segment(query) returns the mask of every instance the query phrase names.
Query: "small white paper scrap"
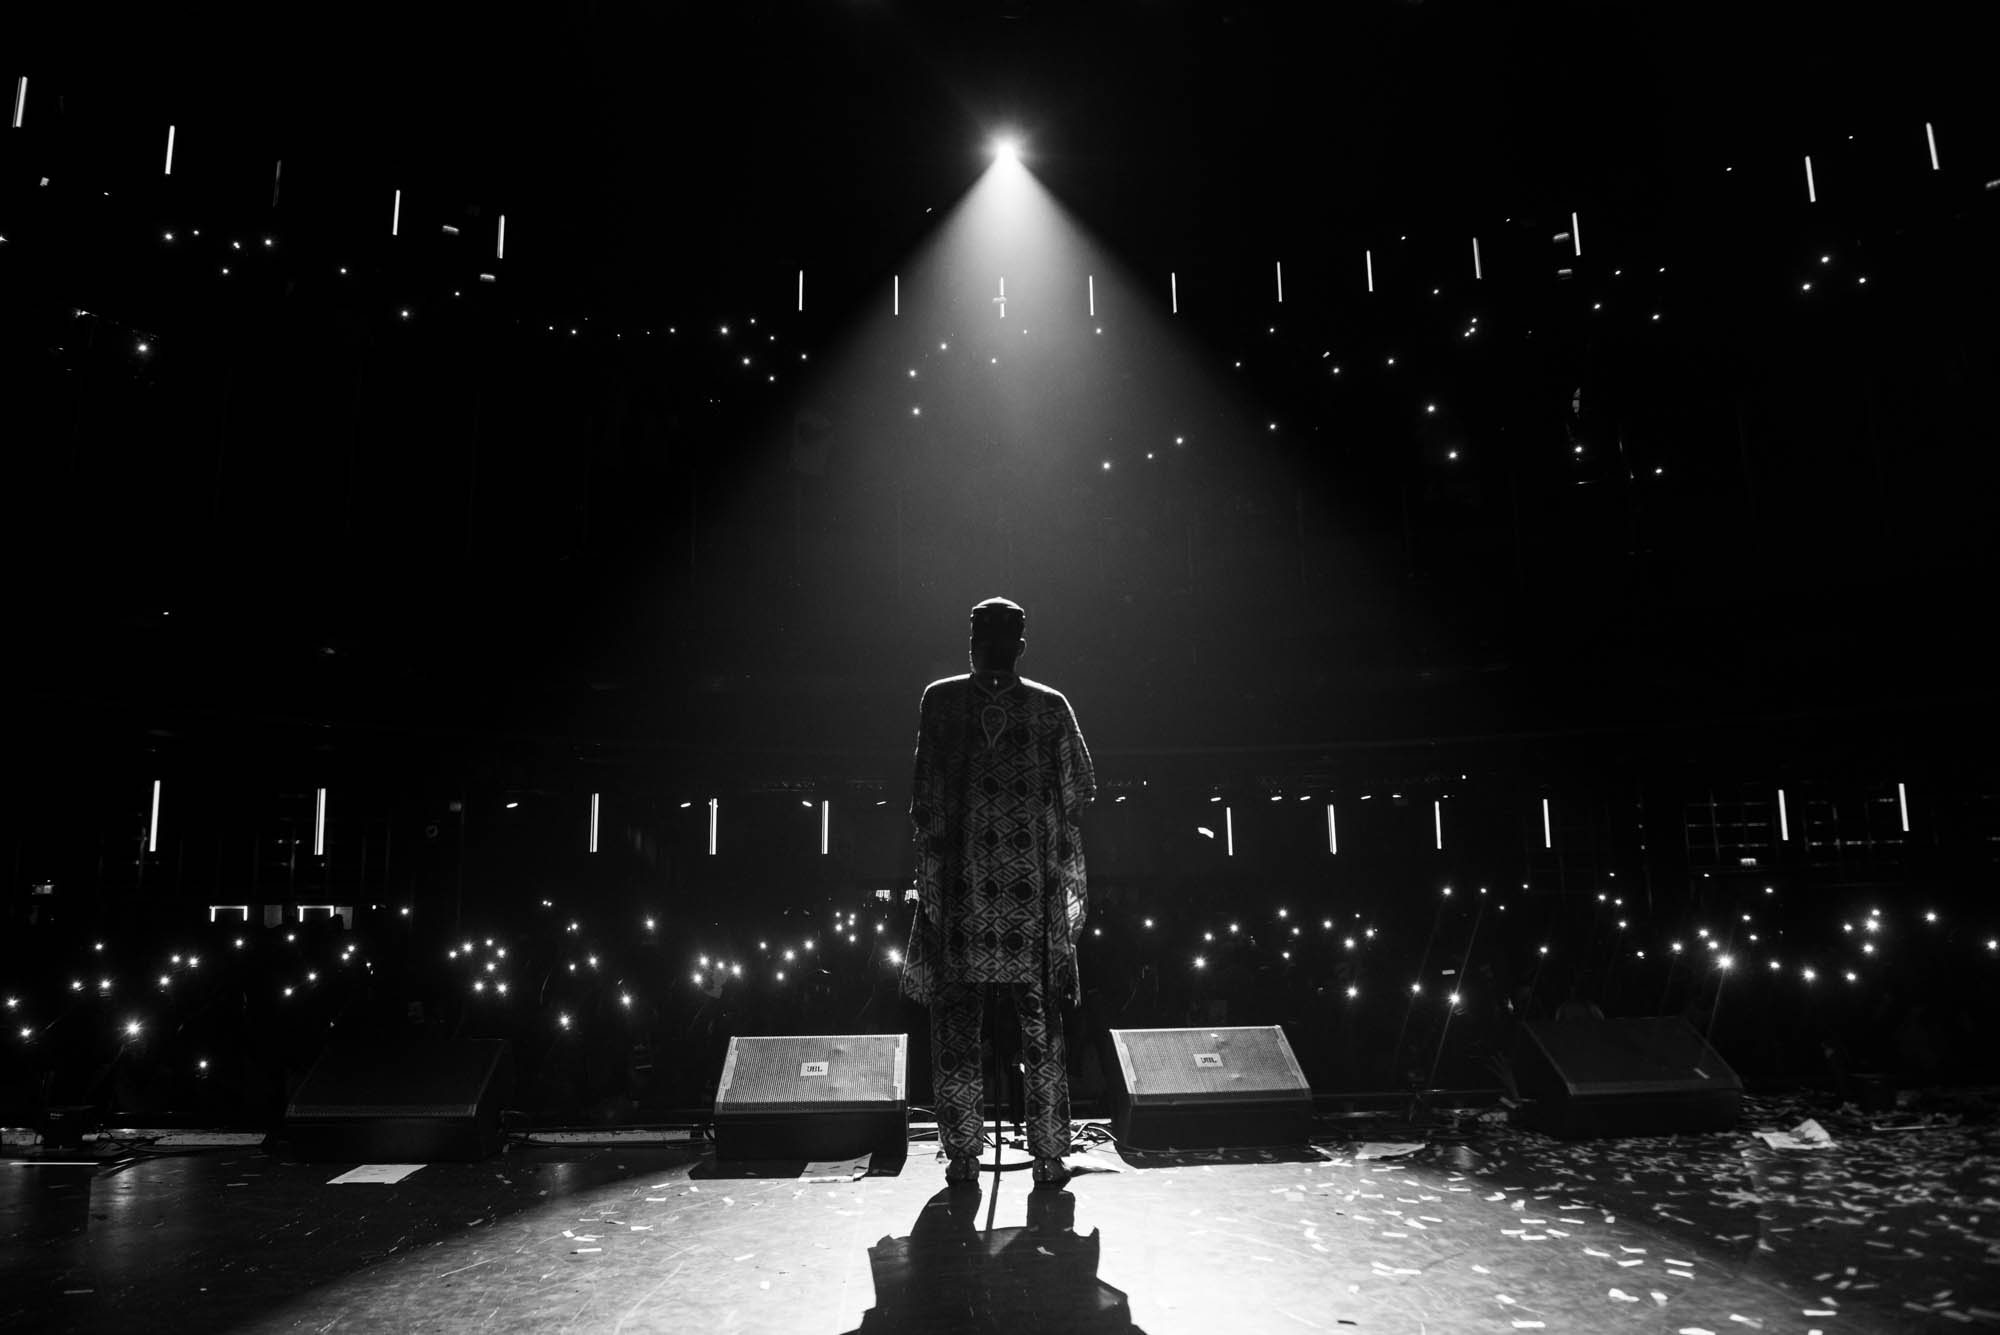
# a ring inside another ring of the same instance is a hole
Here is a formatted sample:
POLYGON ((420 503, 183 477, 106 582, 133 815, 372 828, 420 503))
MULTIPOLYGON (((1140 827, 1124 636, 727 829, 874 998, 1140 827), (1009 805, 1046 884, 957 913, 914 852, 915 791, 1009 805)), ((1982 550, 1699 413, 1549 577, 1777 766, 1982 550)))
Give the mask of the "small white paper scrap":
POLYGON ((1772 1148, 1785 1149, 1818 1149, 1831 1147, 1834 1143, 1829 1133, 1813 1119, 1806 1119, 1788 1132, 1761 1132, 1754 1133, 1772 1148))
POLYGON ((383 1163, 379 1164, 363 1164, 330 1180, 329 1185, 366 1183, 375 1184, 392 1184, 400 1181, 422 1168, 424 1164, 405 1164, 383 1163))
POLYGON ((1367 1142, 1358 1147, 1353 1156, 1355 1160, 1382 1160, 1398 1158, 1424 1148, 1422 1142, 1367 1142))
POLYGON ((808 1162, 801 1175, 802 1180, 809 1182, 843 1182, 857 1180, 868 1173, 873 1155, 863 1155, 854 1159, 808 1162))

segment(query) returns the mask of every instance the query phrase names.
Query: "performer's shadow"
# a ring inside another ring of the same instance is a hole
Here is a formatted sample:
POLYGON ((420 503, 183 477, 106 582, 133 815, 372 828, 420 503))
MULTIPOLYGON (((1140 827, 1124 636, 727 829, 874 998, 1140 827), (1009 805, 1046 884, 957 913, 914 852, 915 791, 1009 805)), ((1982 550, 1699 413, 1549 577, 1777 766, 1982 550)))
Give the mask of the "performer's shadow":
POLYGON ((1074 1233, 1075 1197, 1069 1192, 1037 1191, 1029 1195, 1026 1226, 982 1231, 978 1222, 984 1191, 969 1186, 941 1191, 927 1202, 908 1238, 885 1237, 869 1250, 876 1300, 853 1335, 883 1335, 922 1332, 1020 1332, 1055 1333, 1142 1332, 1132 1324, 1126 1294, 1097 1278, 1100 1244, 1098 1229, 1083 1238, 1074 1233))

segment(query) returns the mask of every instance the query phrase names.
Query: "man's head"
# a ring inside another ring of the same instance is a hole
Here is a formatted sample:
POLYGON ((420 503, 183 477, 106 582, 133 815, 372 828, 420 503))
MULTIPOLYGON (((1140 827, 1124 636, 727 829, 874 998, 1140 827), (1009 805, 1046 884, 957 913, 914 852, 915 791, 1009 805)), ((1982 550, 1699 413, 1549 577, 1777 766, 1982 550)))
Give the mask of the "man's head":
POLYGON ((1018 604, 1003 598, 990 598, 972 608, 969 655, 973 671, 1012 671, 1024 650, 1025 612, 1018 604))

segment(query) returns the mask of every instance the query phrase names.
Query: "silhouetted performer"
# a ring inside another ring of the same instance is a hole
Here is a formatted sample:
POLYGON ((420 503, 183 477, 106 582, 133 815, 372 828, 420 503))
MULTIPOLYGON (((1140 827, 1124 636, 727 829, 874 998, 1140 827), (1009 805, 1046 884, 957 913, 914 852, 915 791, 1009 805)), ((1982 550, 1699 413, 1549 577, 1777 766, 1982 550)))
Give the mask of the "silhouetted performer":
POLYGON ((933 682, 923 693, 911 805, 919 908, 903 978, 904 994, 931 1007, 934 1092, 949 1182, 975 1182, 983 1139, 982 1029, 986 984, 1010 985, 1022 1033, 1029 1143, 1037 1186, 1058 1186, 1068 1178, 1062 1162, 1070 1147, 1070 1117, 1061 1003, 1081 1001, 1075 946, 1086 908, 1085 864, 1076 819, 1094 796, 1093 767, 1070 706, 1063 694, 1019 676, 1014 669, 1024 648, 1025 611, 1006 599, 989 599, 971 610, 970 674, 933 682))

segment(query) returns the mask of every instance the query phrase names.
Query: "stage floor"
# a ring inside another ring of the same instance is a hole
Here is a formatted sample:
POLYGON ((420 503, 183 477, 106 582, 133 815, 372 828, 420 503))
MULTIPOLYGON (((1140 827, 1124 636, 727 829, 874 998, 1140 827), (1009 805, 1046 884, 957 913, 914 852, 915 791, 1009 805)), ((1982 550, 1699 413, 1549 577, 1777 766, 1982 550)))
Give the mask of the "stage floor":
MULTIPOLYGON (((1033 1192, 1026 1171, 986 1173, 977 1189, 946 1190, 932 1144, 914 1143, 899 1170, 718 1165, 695 1148, 521 1144, 482 1164, 429 1164, 390 1184, 329 1183, 354 1165, 300 1163, 253 1146, 70 1165, 18 1157, 0 1163, 0 1328, 9 1332, 234 1331, 825 1333, 860 1331, 1431 1332, 1496 1331, 1873 1332, 2000 1329, 2000 1142, 1990 1127, 1938 1126, 1892 1132, 1823 1118, 1836 1144, 1820 1150, 1774 1150, 1748 1134, 1567 1144, 1505 1127, 1480 1126, 1388 1160, 1331 1127, 1322 1146, 1292 1151, 1145 1156, 1086 1151, 1067 1190, 1033 1192)), ((1753 1108, 1745 1127, 1791 1127, 1791 1113, 1753 1108)))

